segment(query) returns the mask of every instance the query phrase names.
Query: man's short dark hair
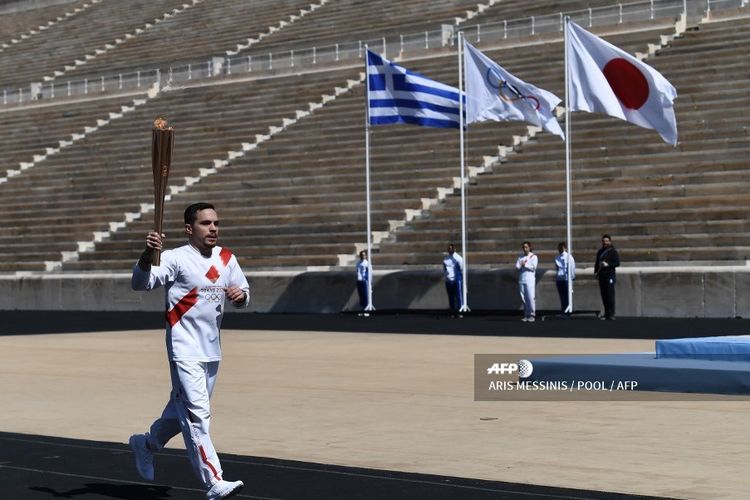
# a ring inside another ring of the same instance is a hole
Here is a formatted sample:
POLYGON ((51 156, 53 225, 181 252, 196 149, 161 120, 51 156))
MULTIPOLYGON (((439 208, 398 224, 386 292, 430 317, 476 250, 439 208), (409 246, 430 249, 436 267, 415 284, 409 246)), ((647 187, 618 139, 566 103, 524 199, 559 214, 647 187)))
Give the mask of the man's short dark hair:
POLYGON ((197 213, 202 210, 209 209, 215 209, 214 205, 207 203, 203 202, 200 202, 189 205, 185 210, 184 213, 184 223, 187 225, 193 225, 197 219, 197 213))
POLYGON ((602 239, 610 239, 611 241, 611 238, 609 234, 603 234, 601 238, 602 239))

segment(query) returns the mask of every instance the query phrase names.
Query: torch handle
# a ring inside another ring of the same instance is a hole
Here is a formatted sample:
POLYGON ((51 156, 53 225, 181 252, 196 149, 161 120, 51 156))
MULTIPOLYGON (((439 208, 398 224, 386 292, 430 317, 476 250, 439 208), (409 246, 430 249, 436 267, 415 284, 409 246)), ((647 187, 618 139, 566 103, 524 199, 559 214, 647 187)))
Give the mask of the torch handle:
MULTIPOLYGON (((174 140, 174 135, 172 130, 153 130, 152 155, 152 164, 154 179, 154 231, 162 235, 164 211, 164 204, 168 182, 171 159, 174 140)), ((154 251, 152 265, 160 265, 160 251, 154 251)))

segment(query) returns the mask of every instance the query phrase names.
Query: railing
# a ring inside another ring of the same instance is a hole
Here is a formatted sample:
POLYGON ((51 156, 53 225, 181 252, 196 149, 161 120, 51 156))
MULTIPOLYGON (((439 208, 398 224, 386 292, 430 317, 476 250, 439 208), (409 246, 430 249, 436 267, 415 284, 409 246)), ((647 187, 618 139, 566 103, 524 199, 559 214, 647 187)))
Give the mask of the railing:
POLYGON ((349 66, 363 57, 365 45, 389 58, 428 52, 453 46, 459 29, 473 43, 497 43, 562 32, 564 15, 581 25, 590 28, 637 22, 673 19, 684 13, 690 17, 707 15, 716 11, 747 6, 749 0, 646 0, 632 3, 618 3, 609 6, 541 16, 535 16, 489 23, 462 26, 444 25, 438 30, 407 34, 396 34, 374 39, 341 43, 319 47, 286 50, 282 52, 264 52, 250 48, 241 54, 230 57, 215 57, 206 61, 138 71, 130 73, 99 76, 74 80, 33 83, 26 87, 6 88, 2 90, 2 106, 24 105, 31 101, 98 95, 112 93, 145 91, 156 83, 162 86, 168 83, 178 85, 193 81, 241 75, 263 75, 286 74, 322 67, 349 66))

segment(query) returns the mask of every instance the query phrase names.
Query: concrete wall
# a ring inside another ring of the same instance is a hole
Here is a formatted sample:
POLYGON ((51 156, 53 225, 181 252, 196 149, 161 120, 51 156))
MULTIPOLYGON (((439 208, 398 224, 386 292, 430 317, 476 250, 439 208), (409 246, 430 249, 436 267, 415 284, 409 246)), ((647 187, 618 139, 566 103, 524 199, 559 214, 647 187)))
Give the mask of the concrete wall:
MULTIPOLYGON (((617 294, 617 315, 655 317, 750 317, 750 267, 667 268, 623 268, 618 271, 617 294)), ((4 293, 0 294, 0 310, 119 310, 164 310, 163 292, 140 293, 130 290, 130 275, 86 274, 46 274, 33 276, 0 276, 0 283, 4 293)), ((357 307, 354 272, 340 271, 293 273, 289 272, 250 273, 248 277, 253 290, 251 312, 296 312, 333 313, 357 307)), ((373 298, 377 309, 447 309, 447 301, 441 271, 404 270, 400 271, 376 271, 373 298)), ((469 273, 469 306, 474 309, 520 309, 515 270, 474 270, 469 273)), ((598 287, 590 269, 580 269, 575 285, 574 302, 577 310, 599 310, 601 306, 598 287)), ((553 310, 559 308, 553 273, 549 270, 540 270, 537 277, 537 309, 553 310)))

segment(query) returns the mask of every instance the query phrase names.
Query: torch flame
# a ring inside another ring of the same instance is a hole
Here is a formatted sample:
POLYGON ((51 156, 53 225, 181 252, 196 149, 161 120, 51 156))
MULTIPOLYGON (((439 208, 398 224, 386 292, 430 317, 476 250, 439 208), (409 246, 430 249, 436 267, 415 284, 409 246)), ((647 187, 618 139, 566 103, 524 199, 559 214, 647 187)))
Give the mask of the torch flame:
POLYGON ((153 125, 156 130, 167 130, 169 129, 167 120, 162 117, 157 117, 154 121, 153 125))

